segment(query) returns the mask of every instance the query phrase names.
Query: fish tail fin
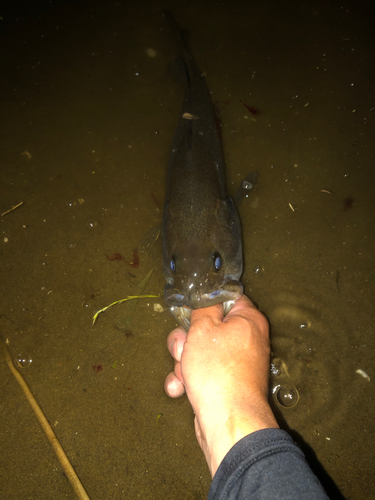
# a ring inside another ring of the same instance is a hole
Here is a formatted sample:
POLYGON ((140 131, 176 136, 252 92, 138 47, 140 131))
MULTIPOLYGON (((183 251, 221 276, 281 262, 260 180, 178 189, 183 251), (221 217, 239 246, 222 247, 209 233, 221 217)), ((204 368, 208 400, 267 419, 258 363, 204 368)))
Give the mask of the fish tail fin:
POLYGON ((176 22, 173 16, 170 11, 164 10, 163 14, 167 21, 169 25, 178 47, 179 55, 183 61, 186 67, 187 75, 189 82, 192 75, 202 75, 194 59, 188 49, 186 43, 176 22))

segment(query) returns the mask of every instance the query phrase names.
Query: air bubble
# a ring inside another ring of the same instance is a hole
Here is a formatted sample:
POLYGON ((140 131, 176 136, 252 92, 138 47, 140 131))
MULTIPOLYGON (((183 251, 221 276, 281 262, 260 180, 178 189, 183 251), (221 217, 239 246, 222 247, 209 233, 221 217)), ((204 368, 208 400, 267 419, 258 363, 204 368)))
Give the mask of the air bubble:
POLYGON ((32 362, 32 360, 30 356, 22 354, 19 354, 15 359, 16 366, 20 367, 21 368, 27 368, 32 362))
POLYGON ((292 386, 288 385, 283 385, 278 388, 276 395, 276 398, 279 404, 285 408, 289 408, 294 407, 298 403, 299 399, 299 394, 296 388, 292 386))

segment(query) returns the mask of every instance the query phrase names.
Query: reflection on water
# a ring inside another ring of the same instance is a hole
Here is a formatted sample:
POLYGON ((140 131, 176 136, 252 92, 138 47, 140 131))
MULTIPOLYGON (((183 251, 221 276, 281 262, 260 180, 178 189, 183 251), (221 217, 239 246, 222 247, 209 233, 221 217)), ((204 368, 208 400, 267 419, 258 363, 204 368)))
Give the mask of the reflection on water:
POLYGON ((275 402, 285 408, 292 408, 299 402, 299 393, 289 376, 286 364, 279 358, 274 358, 271 363, 271 369, 272 387, 271 392, 275 402))
MULTIPOLYGON (((344 363, 338 358, 331 346, 335 340, 332 335, 328 337, 329 333, 338 329, 334 327, 334 318, 329 316, 328 305, 319 304, 317 300, 310 297, 308 303, 306 297, 296 296, 291 293, 282 293, 274 299, 273 306, 270 310, 269 315, 272 327, 272 349, 274 357, 271 365, 272 396, 282 413, 285 420, 290 427, 300 431, 312 424, 318 425, 325 421, 328 414, 331 425, 338 422, 345 416, 347 404, 346 400, 343 396, 343 389, 349 389, 346 384, 344 363)), ((340 352, 348 341, 343 332, 340 333, 340 352)))

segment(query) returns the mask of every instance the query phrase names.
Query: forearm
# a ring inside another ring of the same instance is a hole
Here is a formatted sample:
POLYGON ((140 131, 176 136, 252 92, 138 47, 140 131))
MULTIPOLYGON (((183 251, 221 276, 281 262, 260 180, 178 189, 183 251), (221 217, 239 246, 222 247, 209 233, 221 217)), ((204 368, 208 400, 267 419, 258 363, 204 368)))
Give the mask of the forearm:
POLYGON ((220 410, 215 406, 212 411, 206 407, 206 411, 203 415, 200 408, 196 413, 196 429, 200 436, 199 442, 204 452, 212 477, 214 476, 223 459, 232 447, 244 437, 255 432, 263 429, 278 428, 278 425, 269 405, 263 396, 253 397, 251 402, 239 405, 239 403, 224 407, 220 410))
POLYGON ((283 500, 328 500, 326 493, 318 480, 311 470, 301 450, 294 444, 292 439, 286 432, 279 429, 267 429, 255 432, 239 441, 226 455, 216 473, 209 491, 208 500, 260 500, 266 498, 275 498, 283 500))

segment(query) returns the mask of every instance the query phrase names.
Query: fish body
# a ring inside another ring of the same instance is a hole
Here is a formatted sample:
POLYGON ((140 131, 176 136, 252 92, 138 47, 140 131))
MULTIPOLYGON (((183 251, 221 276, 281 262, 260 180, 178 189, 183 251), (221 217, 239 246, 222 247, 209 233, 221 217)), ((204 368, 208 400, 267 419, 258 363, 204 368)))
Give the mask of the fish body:
POLYGON ((223 302, 225 314, 243 293, 243 286, 240 281, 243 265, 241 229, 239 217, 232 198, 227 195, 225 179, 225 166, 215 119, 215 114, 206 82, 193 58, 187 49, 176 24, 170 13, 165 13, 175 35, 186 73, 187 89, 170 153, 167 180, 166 201, 164 206, 162 232, 163 270, 166 280, 164 292, 165 301, 180 324, 188 331, 191 310, 223 302))

